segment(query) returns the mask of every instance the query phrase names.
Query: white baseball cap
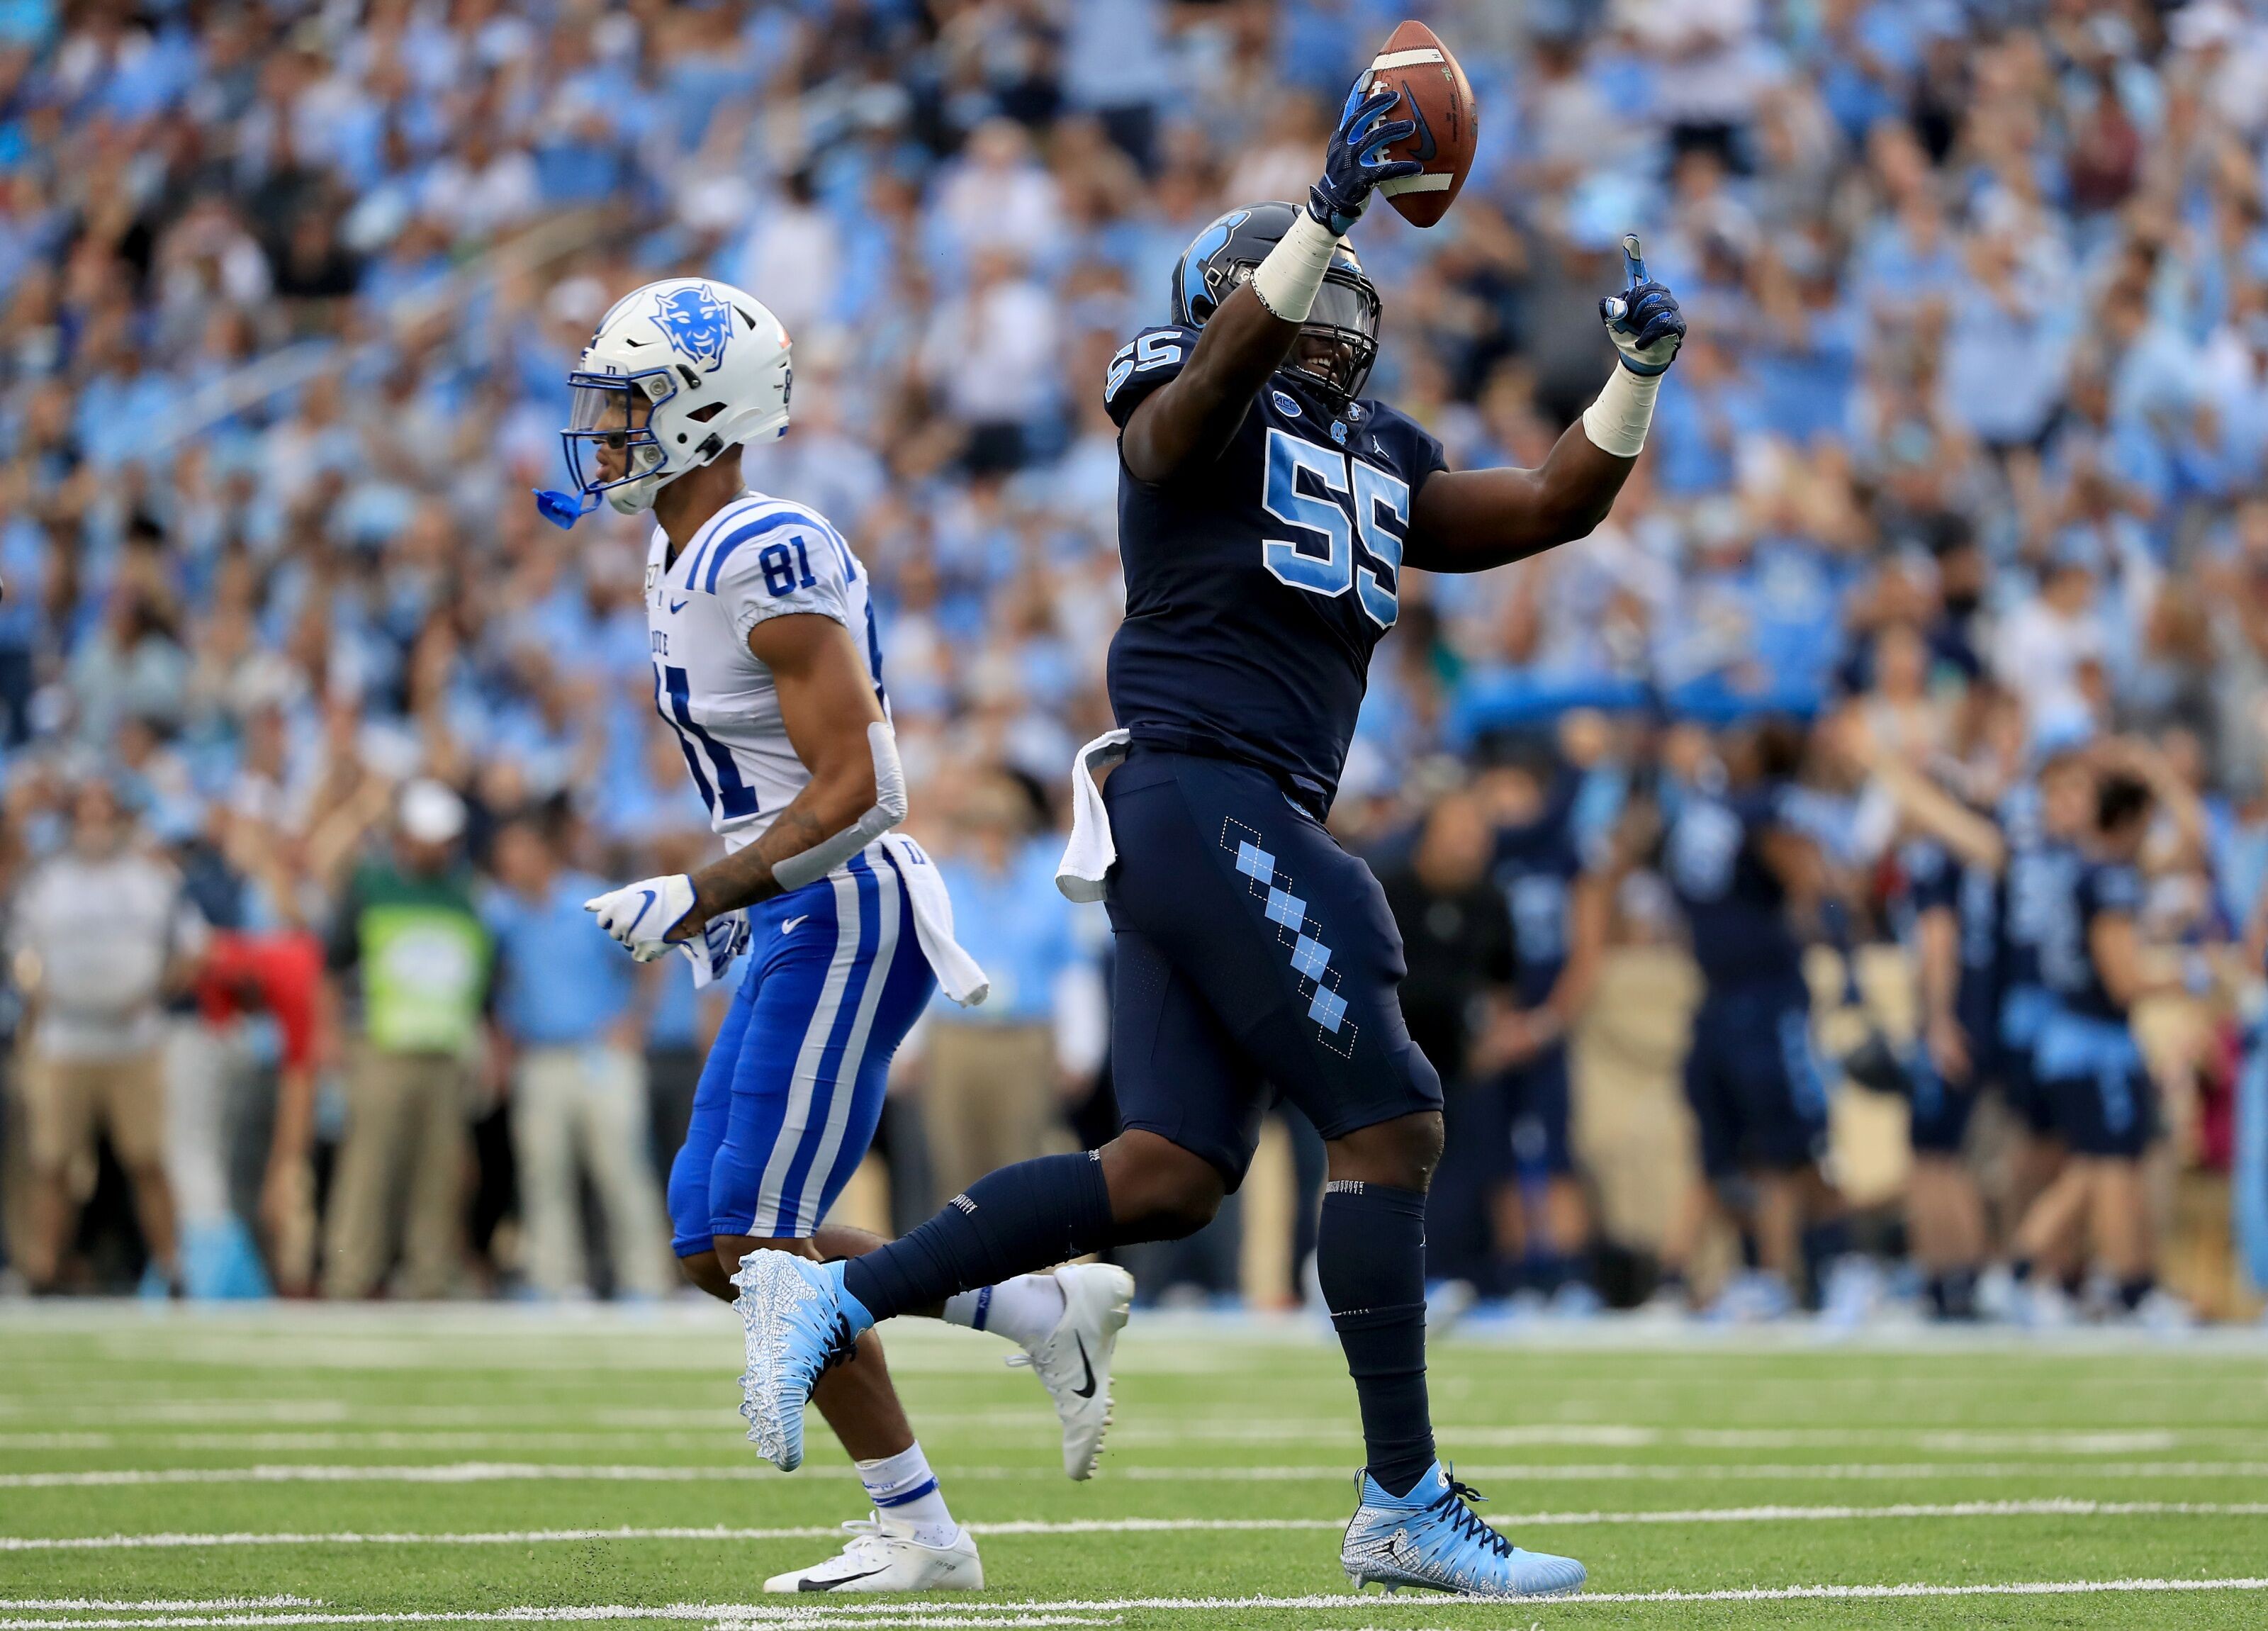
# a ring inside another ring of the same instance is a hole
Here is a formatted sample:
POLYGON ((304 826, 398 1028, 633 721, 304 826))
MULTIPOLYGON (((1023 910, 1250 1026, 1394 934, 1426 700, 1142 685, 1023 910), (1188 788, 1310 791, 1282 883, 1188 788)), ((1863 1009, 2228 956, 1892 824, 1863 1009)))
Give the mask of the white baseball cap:
POLYGON ((438 845, 453 842, 462 834, 466 824, 466 809, 462 800, 452 788, 435 779, 422 778, 410 782, 402 789, 397 815, 402 833, 416 842, 438 845))

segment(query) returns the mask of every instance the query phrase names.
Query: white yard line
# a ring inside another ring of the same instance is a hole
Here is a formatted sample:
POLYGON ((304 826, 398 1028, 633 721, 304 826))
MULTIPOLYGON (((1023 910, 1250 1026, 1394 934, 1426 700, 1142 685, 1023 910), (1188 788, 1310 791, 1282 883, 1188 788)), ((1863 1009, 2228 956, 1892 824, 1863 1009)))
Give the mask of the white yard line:
MULTIPOLYGON (((148 1307, 135 1301, 63 1300, 12 1305, 11 1339, 27 1348, 60 1339, 110 1338, 134 1344, 138 1355, 156 1332, 169 1345, 183 1338, 206 1342, 319 1341, 337 1337, 406 1344, 438 1335, 456 1346, 482 1341, 512 1345, 523 1354, 531 1339, 615 1347, 674 1347, 719 1331, 719 1310, 705 1299, 656 1304, 507 1305, 482 1303, 148 1307)), ((2169 1336, 2095 1325, 2047 1332, 1966 1325, 1881 1325, 1851 1332, 1826 1332, 1807 1320, 1759 1327, 1657 1323, 1624 1315, 1580 1322, 1538 1321, 1468 1324, 1457 1332, 1456 1346, 1473 1349, 1510 1345, 1550 1352, 1689 1350, 1703 1354, 1795 1352, 1958 1354, 2013 1350, 2080 1355, 2188 1354, 2256 1357, 2268 1349, 2268 1332, 2248 1327, 2219 1327, 2169 1336)), ((1121 1351, 1203 1345, 1249 1348, 1330 1346, 1330 1332, 1320 1320, 1304 1315, 1144 1310, 1121 1351)), ((887 1336, 894 1348, 981 1347, 987 1339, 926 1321, 893 1321, 887 1336)))
MULTIPOLYGON (((1837 1464, 1734 1463, 1671 1464, 1597 1463, 1459 1464, 1468 1478, 1510 1482, 1881 1481, 2064 1477, 2127 1480, 2268 1477, 2268 1461, 2098 1462, 2035 1461, 1837 1464)), ((742 1482, 780 1477, 769 1466, 747 1464, 678 1465, 461 1462, 423 1465, 266 1464, 247 1466, 52 1471, 0 1474, 0 1490, 180 1485, 327 1483, 475 1484, 512 1481, 669 1483, 742 1482)), ((1182 1467, 1105 1465, 1106 1478, 1141 1482, 1337 1482, 1350 1478, 1351 1468, 1341 1465, 1182 1467)), ((1016 1466, 948 1466, 944 1475, 951 1481, 1026 1481, 1036 1475, 1035 1468, 1016 1466)), ((853 1468, 824 1465, 805 1468, 803 1478, 849 1479, 853 1468)))
MULTIPOLYGON (((755 1528, 718 1526, 637 1527, 437 1532, 291 1531, 175 1532, 61 1537, 0 1536, 0 1553, 327 1546, 520 1546, 622 1540, 745 1542, 836 1538, 837 1524, 755 1528)), ((1659 1525, 2048 1517, 2268 1517, 2268 1502, 2114 1502, 2058 1498, 2039 1500, 1849 1506, 1762 1506, 1616 1511, 1542 1511, 1494 1516, 1489 1521, 1504 1529, 1608 1525, 1659 1525)), ((981 1536, 1040 1536, 1161 1532, 1335 1531, 1344 1527, 1344 1517, 1223 1519, 1135 1517, 1069 1521, 1011 1520, 968 1523, 968 1529, 981 1536)), ((58 1605, 0 1603, 0 1608, 58 1605)))
POLYGON ((324 1600, 290 1595, 188 1599, 37 1598, 0 1598, 0 1611, 39 1610, 43 1611, 222 1611, 259 1608, 320 1607, 324 1600))
MULTIPOLYGON (((706 1431, 628 1428, 584 1431, 556 1431, 531 1428, 517 1432, 377 1429, 314 1432, 116 1432, 0 1433, 0 1451, 69 1450, 113 1449, 308 1453, 327 1451, 529 1450, 547 1447, 712 1449, 740 1433, 729 1413, 713 1413, 706 1431)), ((1045 1422, 1034 1442, 1053 1442, 1061 1433, 1054 1424, 1045 1422)))
MULTIPOLYGON (((714 1409, 579 1412, 588 1427, 560 1432, 557 1411, 517 1411, 475 1406, 359 1406, 350 1413, 368 1423, 319 1431, 276 1431, 280 1422, 347 1422, 350 1410, 335 1402, 232 1402, 212 1399, 174 1406, 122 1406, 42 1412, 49 1422, 99 1422, 103 1431, 0 1431, 0 1450, 263 1450, 267 1452, 319 1452, 323 1450, 504 1450, 534 1443, 596 1445, 624 1441, 692 1446, 740 1435, 733 1415, 714 1409), (200 1431, 117 1431, 129 1419, 158 1422, 238 1422, 236 1428, 200 1431)), ((2030 1429, 1966 1429, 1962 1427, 1650 1427, 1624 1422, 1542 1422, 1517 1427, 1446 1424, 1435 1428, 1446 1445, 1506 1450, 1564 1445, 1573 1450, 1850 1450, 1868 1445, 1906 1445, 1948 1454, 2066 1454, 2070 1457, 2132 1457, 2193 1445, 2256 1450, 2268 1444, 2268 1431, 2195 1427, 2034 1427, 2030 1429)), ((1110 1435, 1113 1445, 1160 1447, 1226 1443, 1362 1443, 1355 1426, 1299 1420, 1184 1418, 1172 1426, 1122 1425, 1110 1435)), ((923 1411, 921 1424, 932 1443, 973 1433, 996 1443, 1013 1435, 1052 1442, 1057 1429, 1042 1411, 923 1411)))
MULTIPOLYGON (((934 1627, 1085 1623, 1079 1616, 1128 1613, 1322 1612, 1364 1614, 1483 1606, 1483 1600, 1432 1598, 1396 1600, 1342 1593, 1250 1598, 1129 1598, 1096 1599, 768 1605, 571 1605, 455 1612, 249 1613, 222 1610, 225 1599, 201 1615, 155 1612, 106 1618, 36 1619, 0 1615, 0 1631, 166 1631, 170 1628, 363 1625, 579 1623, 611 1621, 702 1621, 717 1627, 792 1624, 934 1627)), ((2195 1579, 2139 1578, 1978 1583, 1816 1584, 1694 1591, 1598 1592, 1535 1604, 1555 1611, 1594 1605, 1676 1603, 2148 1594, 2268 1590, 2268 1576, 2195 1579)))
MULTIPOLYGON (((2109 1456, 2169 1452, 2186 1446, 2260 1448, 2268 1435, 2257 1431, 2161 1428, 2009 1431, 1947 1429, 1680 1429, 1611 1425, 1440 1426, 1436 1435, 1455 1448, 1572 1448, 1749 1450, 1904 1446, 1948 1453, 2016 1453, 2109 1456)), ((533 1422, 521 1428, 462 1430, 372 1427, 320 1431, 275 1431, 252 1421, 235 1431, 0 1431, 0 1452, 118 1449, 299 1453, 345 1450, 469 1450, 631 1444, 678 1449, 709 1448, 740 1432, 733 1418, 720 1411, 681 1413, 688 1421, 563 1431, 533 1422)), ((1220 1444, 1360 1443, 1356 1428, 1292 1421, 1243 1421, 1156 1428, 1119 1426, 1110 1442, 1121 1449, 1220 1444)), ((950 1442, 965 1432, 995 1443, 1027 1438, 1034 1443, 1053 1443, 1060 1429, 1037 1413, 972 1413, 965 1422, 946 1413, 924 1413, 922 1424, 932 1444, 950 1442)))
MULTIPOLYGON (((1914 1481, 2032 1477, 2128 1479, 2268 1478, 2268 1462, 2009 1462, 1791 1464, 1740 1463, 1650 1464, 1622 1463, 1537 1463, 1498 1465, 1459 1462, 1455 1468, 1461 1477, 1485 1481, 1574 1482, 1914 1481)), ((1350 1470, 1337 1467, 1278 1466, 1190 1468, 1113 1465, 1104 1463, 1104 1476, 1134 1481, 1181 1482, 1293 1482, 1347 1479, 1350 1470)), ((947 1478, 989 1477, 990 1469, 952 1469, 947 1478)))

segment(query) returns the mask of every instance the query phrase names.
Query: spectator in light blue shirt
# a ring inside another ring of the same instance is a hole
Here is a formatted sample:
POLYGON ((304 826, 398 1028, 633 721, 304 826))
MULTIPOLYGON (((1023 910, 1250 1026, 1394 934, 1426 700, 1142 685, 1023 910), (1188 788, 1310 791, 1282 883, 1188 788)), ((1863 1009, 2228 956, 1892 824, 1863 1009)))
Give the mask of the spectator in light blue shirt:
POLYGON ((1004 769, 980 771, 958 802, 953 843, 938 865, 953 897, 957 938, 986 970, 992 989, 986 1003, 966 1010, 939 1000, 932 1008, 923 1107, 935 1180, 940 1194, 954 1194, 985 1172, 1043 1154, 1059 1133, 1057 1020, 1066 986, 1087 966, 1076 935, 1075 910, 1054 884, 1057 843, 1037 832, 1040 805, 1030 786, 1004 769))
POLYGON ((541 1295, 571 1296, 587 1293, 578 1173, 587 1170, 602 1203, 617 1295, 653 1298, 669 1288, 668 1232, 649 1146, 647 1080, 635 995, 635 966, 596 926, 582 904, 608 887, 599 878, 560 867, 553 838, 536 820, 524 816, 504 827, 496 839, 494 863, 502 885, 484 911, 499 958, 493 1016, 512 1056, 511 1124, 519 1184, 528 1282, 541 1295))

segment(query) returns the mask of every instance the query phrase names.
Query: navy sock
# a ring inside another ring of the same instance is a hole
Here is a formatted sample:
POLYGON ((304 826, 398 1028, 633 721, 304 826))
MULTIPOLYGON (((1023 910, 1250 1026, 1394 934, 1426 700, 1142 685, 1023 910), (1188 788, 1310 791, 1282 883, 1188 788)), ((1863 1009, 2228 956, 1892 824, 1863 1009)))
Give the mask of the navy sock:
POLYGON ((844 1263, 844 1286, 879 1321, 1021 1274, 1046 1269, 1112 1244, 1110 1203, 1099 1158, 1088 1153, 1041 1157, 989 1173, 902 1239, 844 1263))
POLYGON ((1964 1267, 1953 1269, 1928 1277, 1926 1288, 1933 1311, 1939 1318, 1952 1320, 1969 1320, 1977 1317, 1977 1270, 1964 1267))
POLYGON ((1436 1460, 1425 1383, 1424 1259, 1425 1196, 1419 1191, 1349 1180, 1328 1183, 1321 1210, 1317 1266, 1322 1288, 1358 1391, 1369 1474, 1389 1495, 1406 1494, 1436 1460))

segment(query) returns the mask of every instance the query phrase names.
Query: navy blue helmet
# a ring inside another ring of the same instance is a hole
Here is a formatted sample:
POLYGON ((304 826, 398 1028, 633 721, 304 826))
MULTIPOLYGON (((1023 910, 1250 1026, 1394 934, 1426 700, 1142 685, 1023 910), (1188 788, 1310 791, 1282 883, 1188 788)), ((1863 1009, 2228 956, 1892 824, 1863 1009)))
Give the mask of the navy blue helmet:
MULTIPOLYGON (((1342 405, 1360 395, 1377 357, 1381 299, 1351 251, 1342 243, 1326 270, 1324 283, 1284 368, 1342 405)), ((1174 272, 1173 306, 1176 323, 1200 328, 1238 284, 1245 281, 1295 222, 1300 206, 1271 201, 1231 210, 1210 224, 1186 248, 1174 272)))

